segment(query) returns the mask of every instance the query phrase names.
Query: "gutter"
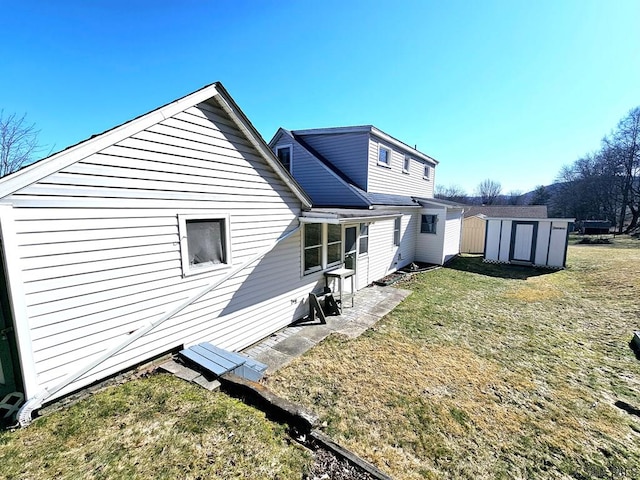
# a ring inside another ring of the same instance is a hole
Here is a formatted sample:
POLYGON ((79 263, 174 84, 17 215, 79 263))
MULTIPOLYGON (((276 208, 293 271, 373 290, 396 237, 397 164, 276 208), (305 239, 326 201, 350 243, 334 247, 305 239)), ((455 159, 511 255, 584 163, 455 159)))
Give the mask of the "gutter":
POLYGON ((281 242, 298 232, 302 227, 301 223, 293 230, 284 234, 270 245, 257 253, 241 265, 237 267, 212 284, 206 286, 193 296, 174 309, 167 312, 161 317, 131 333, 125 340, 106 351, 99 357, 76 372, 69 375, 52 388, 44 388, 26 401, 18 411, 17 418, 21 427, 26 427, 31 423, 33 412, 41 407, 47 399, 110 358, 138 339, 145 335, 195 302, 264 256, 272 250, 281 242))

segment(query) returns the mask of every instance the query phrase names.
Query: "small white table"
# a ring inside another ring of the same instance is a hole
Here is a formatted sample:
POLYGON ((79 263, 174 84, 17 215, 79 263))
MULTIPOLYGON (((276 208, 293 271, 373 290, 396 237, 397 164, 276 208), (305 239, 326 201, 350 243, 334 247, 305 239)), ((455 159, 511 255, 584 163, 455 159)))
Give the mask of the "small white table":
POLYGON ((343 279, 347 278, 351 278, 351 298, 352 308, 354 305, 355 288, 354 281, 354 275, 356 271, 342 267, 324 273, 325 277, 325 285, 328 289, 329 278, 338 279, 339 290, 340 308, 341 312, 342 310, 343 279))

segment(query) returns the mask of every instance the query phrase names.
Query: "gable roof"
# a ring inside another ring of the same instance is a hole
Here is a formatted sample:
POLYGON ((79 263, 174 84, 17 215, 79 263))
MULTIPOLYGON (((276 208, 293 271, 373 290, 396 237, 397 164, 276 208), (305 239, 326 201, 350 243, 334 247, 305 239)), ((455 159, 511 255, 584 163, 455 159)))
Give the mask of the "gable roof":
POLYGON ((318 162, 327 172, 335 177, 344 187, 352 192, 356 197, 360 198, 366 207, 373 206, 368 197, 366 192, 357 187, 353 181, 346 175, 342 171, 338 169, 302 139, 291 131, 280 127, 269 143, 270 148, 275 145, 282 135, 287 135, 301 147, 310 157, 318 162))
POLYGON ((547 205, 523 206, 515 206, 511 205, 507 206, 495 206, 467 206, 464 213, 464 218, 481 215, 488 217, 530 218, 547 218, 547 205))
POLYGON ((311 201, 304 191, 280 163, 263 139, 220 82, 215 82, 176 100, 110 129, 34 163, 0 179, 0 198, 3 198, 21 189, 110 146, 123 140, 128 137, 198 104, 207 101, 216 101, 260 155, 297 197, 306 208, 311 208, 311 201))
POLYGON ((356 126, 334 127, 298 130, 291 131, 295 135, 301 136, 308 135, 329 135, 355 133, 369 133, 376 136, 390 144, 409 152, 414 157, 419 158, 435 167, 439 162, 428 155, 386 133, 372 125, 356 126))

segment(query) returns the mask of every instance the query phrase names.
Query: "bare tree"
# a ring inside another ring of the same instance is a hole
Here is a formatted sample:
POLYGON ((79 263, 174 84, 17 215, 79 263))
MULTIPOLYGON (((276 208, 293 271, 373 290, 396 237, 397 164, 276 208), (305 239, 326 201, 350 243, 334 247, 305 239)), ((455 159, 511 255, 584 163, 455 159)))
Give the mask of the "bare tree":
POLYGON ((477 195, 482 199, 482 204, 487 205, 491 205, 495 203, 499 196, 501 192, 502 188, 500 183, 489 179, 481 181, 477 188, 477 195))
POLYGON ((457 185, 453 185, 446 187, 436 186, 435 198, 452 201, 460 203, 465 203, 469 200, 467 194, 463 188, 457 185))
POLYGON ((7 175, 19 169, 33 160, 33 158, 41 149, 38 139, 39 131, 35 128, 35 124, 29 124, 26 120, 26 113, 20 117, 14 113, 7 116, 4 115, 4 110, 0 110, 0 177, 7 175))
POLYGON ((519 205, 521 202, 521 198, 523 194, 521 190, 511 190, 508 194, 508 201, 509 205, 519 205))
POLYGON ((604 148, 608 150, 610 159, 615 159, 616 172, 622 183, 621 194, 623 207, 619 215, 618 230, 622 233, 627 210, 630 212, 630 221, 625 231, 629 232, 637 227, 640 217, 640 186, 638 180, 640 173, 640 107, 636 107, 628 112, 626 116, 622 118, 611 135, 603 140, 604 148))

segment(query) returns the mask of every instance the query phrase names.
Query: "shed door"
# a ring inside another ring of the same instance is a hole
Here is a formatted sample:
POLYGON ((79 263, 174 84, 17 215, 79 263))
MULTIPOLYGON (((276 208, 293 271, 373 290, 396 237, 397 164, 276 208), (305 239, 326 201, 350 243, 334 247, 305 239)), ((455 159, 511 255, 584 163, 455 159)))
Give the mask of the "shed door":
POLYGON ((534 250, 533 252, 534 224, 529 222, 525 223, 514 222, 512 233, 512 250, 510 260, 529 262, 533 261, 534 250))

